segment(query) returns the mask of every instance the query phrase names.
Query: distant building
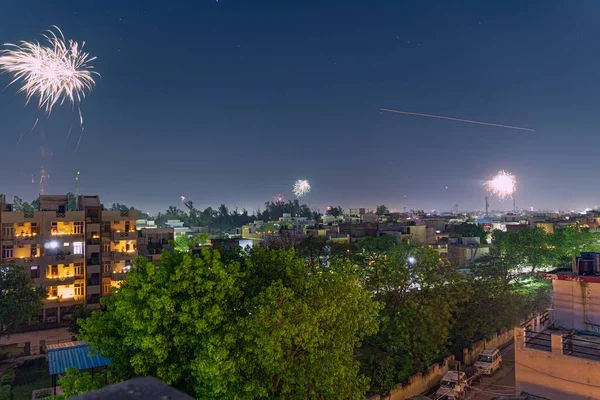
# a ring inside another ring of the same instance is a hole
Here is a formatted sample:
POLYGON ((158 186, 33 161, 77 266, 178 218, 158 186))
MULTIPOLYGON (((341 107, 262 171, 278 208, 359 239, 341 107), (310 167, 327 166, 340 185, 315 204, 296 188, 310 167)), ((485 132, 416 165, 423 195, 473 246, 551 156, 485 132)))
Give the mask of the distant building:
POLYGON ((447 247, 447 253, 448 259, 460 268, 464 267, 484 256, 489 255, 490 246, 486 244, 480 244, 480 237, 464 237, 462 238, 450 238, 447 247))
POLYGON ((520 223, 507 223, 505 224, 506 232, 520 232, 529 228, 529 225, 520 223))
POLYGON ((170 241, 174 240, 174 228, 146 228, 139 230, 138 243, 138 253, 159 266, 162 250, 168 245, 170 241))
POLYGON ((253 247, 253 242, 251 239, 233 238, 212 238, 207 240, 207 244, 216 249, 223 251, 232 250, 238 248, 245 249, 253 247))
POLYGON ((377 223, 379 220, 379 216, 378 216, 375 214, 365 214, 363 215, 362 216, 362 222, 367 223, 377 223))
POLYGON ((554 224, 553 222, 543 221, 536 221, 533 225, 534 228, 537 228, 542 230, 548 234, 553 234, 554 232, 554 224))
POLYGON ((136 227, 138 230, 145 229, 152 229, 157 228, 157 225, 156 225, 154 220, 143 219, 139 219, 137 220, 136 221, 136 227))
POLYGON ((366 208, 350 208, 349 211, 349 215, 353 217, 359 217, 366 214, 366 208))
POLYGON ((523 391, 551 399, 600 399, 600 301, 600 253, 582 253, 574 262, 572 268, 555 270, 543 275, 552 281, 553 291, 553 308, 535 317, 521 326, 515 329, 515 373, 517 392, 523 391))
POLYGON ((183 222, 179 220, 168 220, 165 222, 165 226, 173 229, 174 233, 174 237, 176 238, 179 236, 187 236, 191 231, 189 228, 184 226, 184 222, 183 222))

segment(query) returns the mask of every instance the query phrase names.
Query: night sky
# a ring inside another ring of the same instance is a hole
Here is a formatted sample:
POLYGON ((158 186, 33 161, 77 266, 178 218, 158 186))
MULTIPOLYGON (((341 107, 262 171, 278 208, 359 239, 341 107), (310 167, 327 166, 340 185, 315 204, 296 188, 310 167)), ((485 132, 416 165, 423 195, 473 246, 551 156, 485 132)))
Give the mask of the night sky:
MULTIPOLYGON (((393 209, 449 210, 457 203, 461 210, 483 209, 483 181, 502 168, 518 176, 516 200, 520 207, 572 209, 600 204, 599 163, 594 149, 600 148, 600 44, 600 1, 346 1, 275 0, 115 1, 5 1, 0 12, 0 42, 37 39, 49 25, 58 25, 68 38, 84 41, 102 78, 82 106, 86 129, 76 155, 78 116, 68 105, 55 109, 49 118, 10 87, 0 94, 0 155, 4 172, 0 174, 0 192, 30 200, 37 197, 38 186, 30 176, 38 177, 42 161, 50 175, 46 193, 75 192, 75 171, 81 170, 80 193, 99 194, 104 203, 121 202, 154 212, 178 203, 182 194, 201 207, 223 203, 253 210, 279 192, 290 198, 294 180, 308 178, 314 190, 303 201, 322 210, 328 204, 371 208, 381 202, 393 209), (382 107, 533 128, 536 133, 379 112, 382 107), (41 121, 30 136, 29 131, 38 116, 41 121), (41 145, 52 155, 40 158, 41 145)), ((492 208, 511 208, 513 202, 491 199, 492 208)), ((0 76, 1 88, 10 83, 9 76, 0 76)))

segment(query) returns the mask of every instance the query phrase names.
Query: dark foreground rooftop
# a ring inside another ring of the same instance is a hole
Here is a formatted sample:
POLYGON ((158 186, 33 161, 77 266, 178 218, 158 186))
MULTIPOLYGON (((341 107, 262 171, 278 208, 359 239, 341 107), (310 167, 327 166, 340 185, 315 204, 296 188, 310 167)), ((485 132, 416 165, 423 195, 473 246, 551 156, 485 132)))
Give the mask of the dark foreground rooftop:
POLYGON ((147 377, 142 378, 137 378, 115 384, 98 391, 89 392, 79 396, 72 398, 72 400, 130 400, 134 399, 153 400, 192 400, 193 398, 184 393, 166 385, 155 378, 147 377))

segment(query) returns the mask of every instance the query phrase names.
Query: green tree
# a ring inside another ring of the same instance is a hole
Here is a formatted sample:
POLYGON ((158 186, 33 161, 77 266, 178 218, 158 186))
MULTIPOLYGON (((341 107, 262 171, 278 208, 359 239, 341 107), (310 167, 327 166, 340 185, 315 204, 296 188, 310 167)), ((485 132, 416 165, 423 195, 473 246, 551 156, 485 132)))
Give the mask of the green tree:
POLYGON ((136 259, 136 267, 128 275, 128 279, 113 296, 105 299, 106 312, 94 314, 84 322, 81 337, 113 360, 111 368, 120 380, 137 375, 150 375, 200 398, 229 398, 250 399, 260 397, 299 398, 359 398, 368 385, 365 378, 360 375, 358 362, 354 358, 354 351, 363 337, 375 332, 378 307, 369 293, 356 284, 357 278, 347 262, 330 266, 329 273, 322 273, 295 255, 293 250, 256 249, 249 255, 240 252, 238 260, 233 258, 224 263, 219 252, 205 248, 197 256, 187 252, 163 253, 160 269, 142 258, 136 259))
POLYGON ((556 231, 553 236, 551 242, 556 251, 556 255, 555 266, 560 267, 567 267, 571 265, 571 260, 582 252, 591 251, 600 251, 600 234, 596 232, 592 232, 588 227, 584 227, 578 224, 573 225, 556 231))
POLYGON ((46 295, 46 291, 40 287, 36 287, 31 279, 22 266, 10 264, 0 264, 0 336, 4 335, 8 335, 16 331, 18 328, 27 323, 33 318, 38 316, 42 308, 42 300, 46 295))
POLYGON ((494 231, 492 242, 493 243, 492 252, 493 257, 503 260, 504 264, 511 266, 518 272, 527 274, 532 273, 540 268, 554 265, 556 261, 556 246, 553 246, 553 236, 538 228, 528 228, 517 232, 502 232, 498 230, 494 231))
POLYGON ((390 212, 387 206, 383 205, 377 205, 375 214, 380 216, 385 215, 390 213, 390 212))
POLYGON ((40 200, 39 195, 36 199, 31 202, 31 205, 35 212, 40 210, 40 200))
POLYGON ((343 215, 343 210, 341 206, 333 207, 334 206, 329 206, 326 211, 326 214, 334 217, 338 217, 343 215))
POLYGON ((375 298, 385 304, 380 320, 380 329, 378 334, 368 339, 360 352, 363 363, 363 371, 371 371, 371 389, 385 395, 392 389, 392 382, 401 382, 417 371, 421 370, 444 355, 453 323, 453 316, 461 299, 465 296, 463 279, 459 273, 448 265, 435 250, 425 247, 403 244, 391 246, 391 242, 381 244, 376 241, 370 246, 372 250, 359 251, 357 257, 365 257, 357 263, 363 277, 362 286, 374 294, 375 298), (395 379, 389 379, 393 373, 395 379))
POLYGON ((51 397, 52 400, 62 400, 69 399, 87 392, 101 389, 107 385, 108 374, 107 370, 96 372, 93 377, 91 373, 73 368, 68 368, 65 372, 65 374, 58 379, 58 384, 61 388, 64 394, 51 397))
POLYGON ((20 197, 16 196, 14 196, 13 201, 13 211, 24 212, 29 213, 34 211, 34 209, 31 205, 26 202, 23 201, 20 197))
POLYGON ((77 335, 80 331, 80 327, 82 322, 86 319, 91 316, 92 310, 81 305, 76 305, 74 310, 72 314, 72 318, 68 329, 72 334, 77 335))
POLYGON ((462 237, 479 237, 482 244, 487 243, 487 233, 478 225, 474 223, 462 223, 455 226, 454 229, 453 236, 461 238, 462 237))

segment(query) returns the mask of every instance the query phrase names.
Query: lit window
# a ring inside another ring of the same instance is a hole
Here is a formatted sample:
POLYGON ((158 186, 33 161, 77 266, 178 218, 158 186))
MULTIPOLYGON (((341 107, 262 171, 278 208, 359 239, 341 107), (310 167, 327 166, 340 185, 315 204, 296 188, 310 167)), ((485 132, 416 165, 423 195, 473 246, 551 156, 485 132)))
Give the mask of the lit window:
POLYGON ((66 247, 70 245, 70 243, 66 242, 64 244, 65 248, 66 247))
POLYGON ((80 263, 75 263, 74 266, 74 275, 83 275, 83 265, 80 263))
POLYGON ((83 254, 83 242, 73 242, 73 254, 79 254, 79 255, 83 254))
POLYGON ((74 295, 77 296, 83 296, 83 284, 81 283, 76 283, 74 286, 74 295))
POLYGON ((2 258, 5 259, 12 259, 13 257, 13 246, 11 245, 3 245, 2 248, 2 258))

